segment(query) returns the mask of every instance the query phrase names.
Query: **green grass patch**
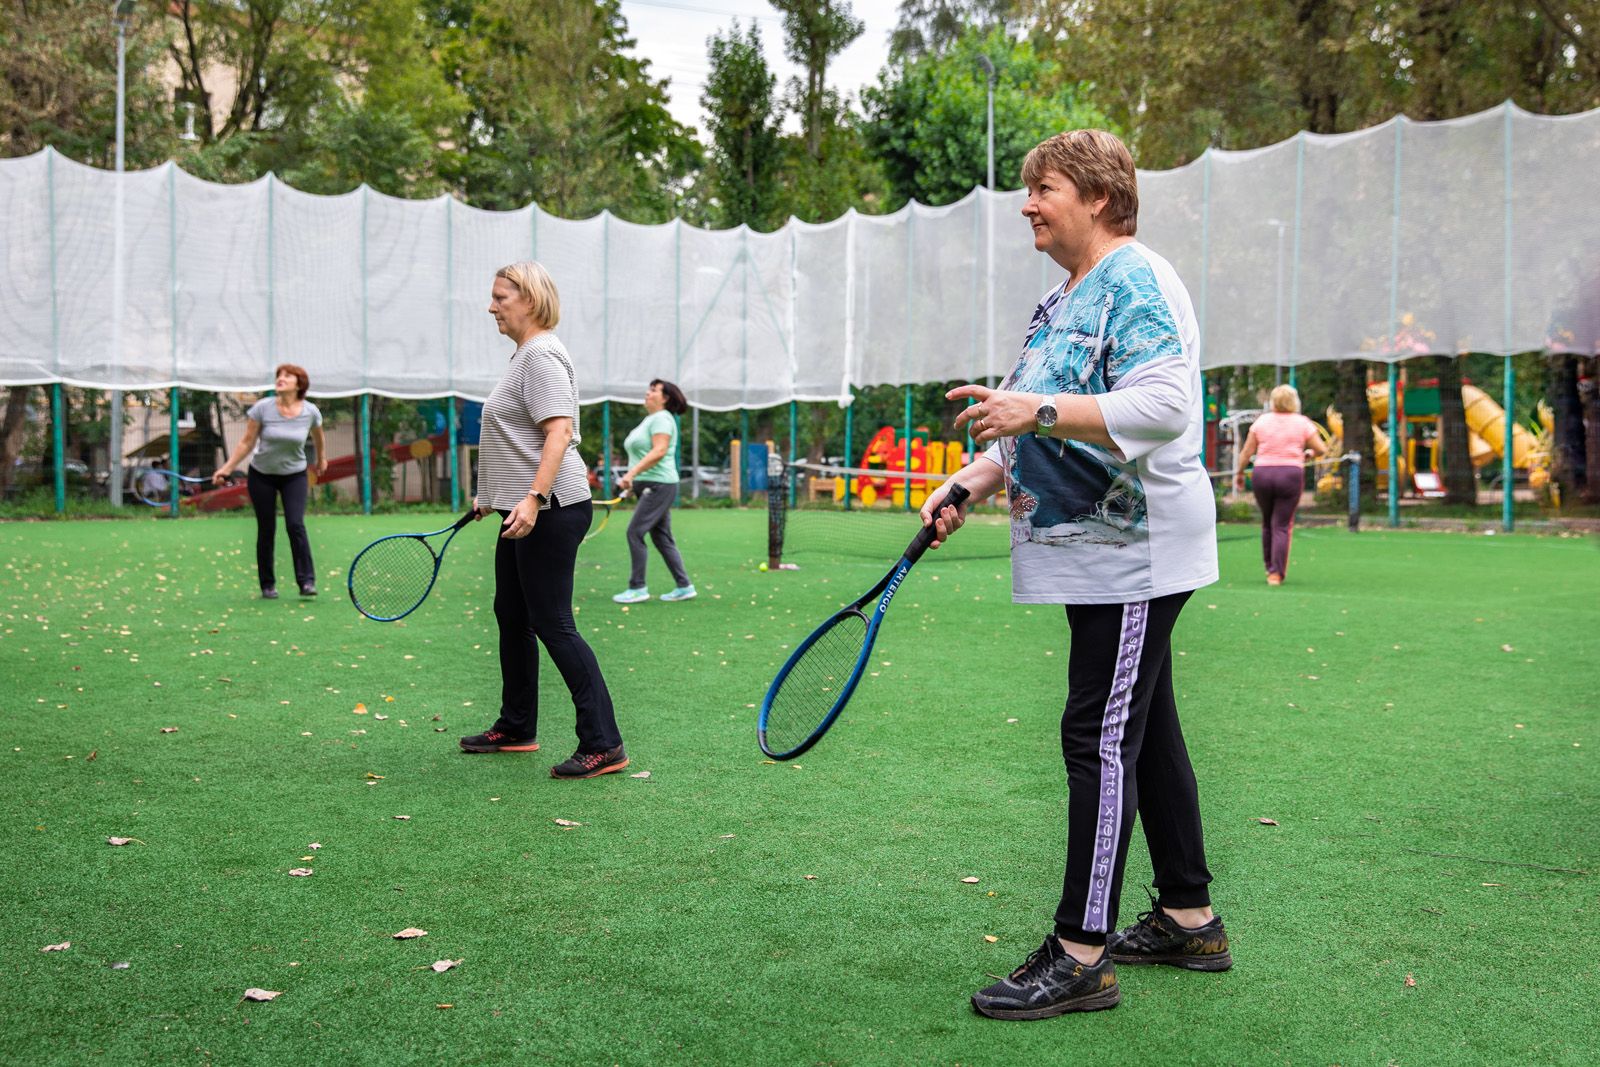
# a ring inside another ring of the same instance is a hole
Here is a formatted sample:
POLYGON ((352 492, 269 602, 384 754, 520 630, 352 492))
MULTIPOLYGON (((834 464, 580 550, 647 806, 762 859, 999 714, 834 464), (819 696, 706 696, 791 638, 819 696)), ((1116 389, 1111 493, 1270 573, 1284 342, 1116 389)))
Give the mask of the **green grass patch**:
MULTIPOLYGON (((1287 585, 1267 588, 1252 528, 1222 532, 1223 581, 1195 595, 1175 635, 1180 703, 1201 784, 1216 905, 1234 938, 1235 970, 1219 975, 1124 967, 1118 1010, 1030 1025, 975 1017, 965 998, 1039 944, 1059 893, 1065 798, 1057 735, 1069 636, 1059 609, 1013 605, 1005 560, 930 556, 901 590, 874 655, 873 671, 832 735, 794 764, 765 763, 754 743, 755 706, 786 651, 824 615, 874 581, 891 561, 857 558, 764 574, 765 515, 751 510, 684 510, 674 522, 699 600, 618 608, 628 564, 621 522, 584 547, 578 571, 578 620, 606 672, 633 765, 623 774, 571 783, 547 775, 574 747, 570 701, 546 659, 539 753, 465 757, 455 739, 494 720, 498 686, 489 522, 458 536, 429 603, 397 625, 362 620, 344 599, 344 567, 373 536, 445 525, 448 515, 313 516, 322 598, 256 600, 252 520, 8 524, 0 573, 0 846, 10 861, 0 873, 0 1006, 13 1062, 1060 1063, 1080 1057, 1155 1064, 1592 1063, 1600 1053, 1600 915, 1599 549, 1587 538, 1300 530, 1287 585), (247 986, 283 991, 273 1003, 240 1002, 247 986)), ((1133 921, 1150 874, 1141 839, 1132 844, 1122 921, 1133 921)), ((652 590, 669 581, 652 557, 652 590)))

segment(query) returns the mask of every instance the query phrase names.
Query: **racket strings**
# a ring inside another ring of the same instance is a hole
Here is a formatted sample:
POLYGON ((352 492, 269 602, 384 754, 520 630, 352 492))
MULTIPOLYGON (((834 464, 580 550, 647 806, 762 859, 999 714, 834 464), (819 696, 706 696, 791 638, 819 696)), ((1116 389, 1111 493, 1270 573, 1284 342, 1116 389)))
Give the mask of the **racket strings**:
POLYGON ((428 593, 435 576, 435 556, 421 538, 406 536, 381 540, 368 547, 353 564, 350 579, 350 588, 355 605, 365 614, 378 619, 395 619, 414 609, 428 593))
POLYGON ((766 717, 765 737, 769 751, 782 754, 797 748, 821 727, 838 702, 856 669, 868 632, 868 619, 857 610, 838 616, 794 664, 773 695, 766 717))

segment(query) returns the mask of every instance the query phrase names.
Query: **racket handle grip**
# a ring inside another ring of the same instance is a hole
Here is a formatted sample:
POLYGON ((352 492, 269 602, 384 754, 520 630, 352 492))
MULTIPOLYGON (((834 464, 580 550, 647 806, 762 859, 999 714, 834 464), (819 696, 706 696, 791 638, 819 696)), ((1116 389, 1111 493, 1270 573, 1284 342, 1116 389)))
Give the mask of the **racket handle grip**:
MULTIPOLYGON (((936 536, 936 523, 931 523, 920 530, 905 553, 907 559, 914 563, 923 555, 936 536)), ((944 506, 960 507, 970 496, 970 490, 964 485, 957 483, 952 485, 940 505, 941 511, 944 506)))

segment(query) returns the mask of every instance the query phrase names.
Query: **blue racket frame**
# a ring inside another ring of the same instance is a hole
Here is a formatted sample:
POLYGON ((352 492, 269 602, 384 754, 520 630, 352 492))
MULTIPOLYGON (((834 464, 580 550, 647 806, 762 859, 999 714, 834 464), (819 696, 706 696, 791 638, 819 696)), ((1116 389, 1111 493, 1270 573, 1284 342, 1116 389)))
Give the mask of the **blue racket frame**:
POLYGON ((353 560, 347 572, 347 592, 354 607, 365 617, 374 621, 384 622, 399 621, 418 609, 427 598, 436 583, 445 552, 456 534, 478 516, 476 509, 470 510, 450 526, 427 533, 412 533, 389 535, 378 539, 365 546, 353 560), (418 540, 434 557, 433 570, 426 587, 416 601, 406 611, 391 616, 374 614, 362 606, 355 590, 355 580, 360 562, 363 556, 377 546, 386 542, 403 539, 418 540), (438 551, 434 550, 428 539, 443 534, 448 534, 438 551))
MULTIPOLYGON (((851 604, 837 611, 812 632, 791 654, 772 681, 761 704, 757 727, 758 743, 763 753, 774 759, 785 760, 796 758, 811 748, 829 730, 851 698, 864 673, 888 607, 910 569, 926 551, 935 536, 935 527, 931 524, 920 530, 894 567, 868 591, 851 604), (785 680, 811 647, 835 626, 848 617, 867 618, 867 631, 854 668, 825 716, 801 744, 785 751, 775 751, 768 746, 767 727, 773 702, 785 680), (870 617, 861 609, 875 601, 870 617)), ((954 484, 940 506, 961 506, 971 494, 965 486, 954 484)))

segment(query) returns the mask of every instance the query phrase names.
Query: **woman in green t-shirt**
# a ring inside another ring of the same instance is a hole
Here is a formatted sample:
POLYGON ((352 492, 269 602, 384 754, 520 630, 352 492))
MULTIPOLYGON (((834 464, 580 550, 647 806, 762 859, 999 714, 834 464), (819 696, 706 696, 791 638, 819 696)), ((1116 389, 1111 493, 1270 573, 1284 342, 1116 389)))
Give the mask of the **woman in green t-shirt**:
POLYGON ((664 601, 689 600, 696 596, 673 537, 670 522, 671 506, 677 494, 679 477, 676 460, 679 433, 677 417, 689 408, 683 392, 673 383, 658 379, 651 381, 645 397, 646 418, 625 438, 624 444, 630 467, 617 483, 621 491, 633 490, 638 502, 627 531, 631 560, 631 571, 628 589, 612 598, 623 605, 650 599, 646 583, 647 551, 644 540, 648 533, 672 574, 676 587, 659 598, 664 601))

